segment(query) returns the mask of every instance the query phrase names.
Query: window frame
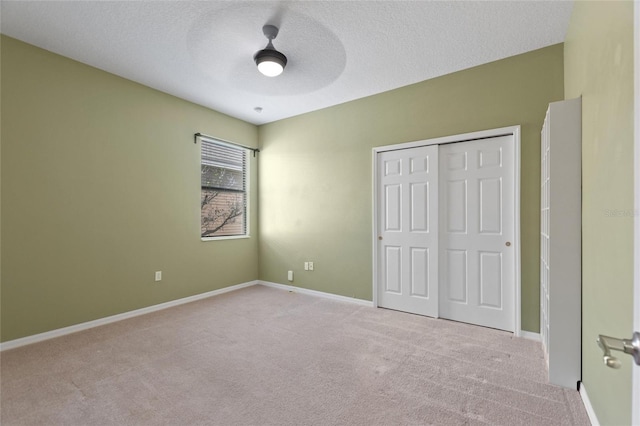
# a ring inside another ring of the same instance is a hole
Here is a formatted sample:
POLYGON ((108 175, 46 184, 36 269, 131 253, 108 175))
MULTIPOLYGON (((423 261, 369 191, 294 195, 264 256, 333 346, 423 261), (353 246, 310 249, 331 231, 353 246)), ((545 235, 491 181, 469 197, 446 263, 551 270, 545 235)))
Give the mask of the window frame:
MULTIPOLYGON (((235 143, 221 139, 202 135, 195 135, 200 142, 199 161, 201 171, 202 169, 202 147, 203 141, 210 143, 221 145, 227 147, 244 151, 245 159, 245 164, 244 177, 245 185, 244 192, 246 201, 244 210, 245 222, 245 234, 237 235, 210 236, 202 237, 202 207, 199 208, 200 239, 202 242, 226 240, 246 239, 251 238, 250 231, 250 227, 251 187, 251 157, 249 154, 250 149, 235 143)), ((200 177, 200 200, 202 196, 202 171, 200 177)))

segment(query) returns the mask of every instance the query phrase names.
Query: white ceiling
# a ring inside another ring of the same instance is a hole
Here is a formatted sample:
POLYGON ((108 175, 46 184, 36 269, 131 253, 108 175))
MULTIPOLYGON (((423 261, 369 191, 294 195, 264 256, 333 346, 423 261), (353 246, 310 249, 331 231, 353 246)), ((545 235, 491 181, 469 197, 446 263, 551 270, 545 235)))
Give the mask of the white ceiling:
POLYGON ((0 7, 2 33, 148 86, 255 124, 262 124, 367 96, 565 41, 572 5, 569 1, 151 1, 3 1, 0 7), (273 79, 260 75, 253 61, 253 54, 264 47, 267 41, 261 27, 268 22, 281 28, 274 46, 290 60, 283 74, 273 79), (254 107, 263 107, 261 114, 254 107))

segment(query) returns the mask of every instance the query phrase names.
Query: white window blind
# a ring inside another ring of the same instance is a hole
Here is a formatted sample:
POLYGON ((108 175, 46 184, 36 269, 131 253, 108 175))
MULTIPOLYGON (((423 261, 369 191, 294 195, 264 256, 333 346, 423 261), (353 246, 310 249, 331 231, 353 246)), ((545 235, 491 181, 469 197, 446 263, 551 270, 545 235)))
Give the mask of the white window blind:
POLYGON ((248 216, 247 207, 247 149, 230 145, 223 142, 210 139, 201 138, 201 238, 208 238, 238 236, 246 236, 248 216))

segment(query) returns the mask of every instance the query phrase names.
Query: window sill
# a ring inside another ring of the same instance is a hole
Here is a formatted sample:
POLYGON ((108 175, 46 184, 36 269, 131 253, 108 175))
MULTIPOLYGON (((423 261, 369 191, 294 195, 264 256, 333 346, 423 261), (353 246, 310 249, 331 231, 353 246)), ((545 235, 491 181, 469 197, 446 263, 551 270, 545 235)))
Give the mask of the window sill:
POLYGON ((201 237, 201 241, 204 242, 214 241, 225 240, 244 239, 248 239, 251 238, 250 235, 243 235, 239 236, 230 236, 210 237, 201 237))

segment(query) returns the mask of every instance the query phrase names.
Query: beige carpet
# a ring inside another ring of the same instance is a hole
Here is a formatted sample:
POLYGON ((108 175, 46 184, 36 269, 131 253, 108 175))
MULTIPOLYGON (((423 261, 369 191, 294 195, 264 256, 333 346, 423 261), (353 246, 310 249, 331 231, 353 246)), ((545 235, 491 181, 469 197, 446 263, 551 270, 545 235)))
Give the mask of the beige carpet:
POLYGON ((495 424, 512 425, 589 424, 577 392, 546 384, 541 345, 500 331, 380 309, 375 309, 259 286, 1 353, 1 425, 352 425, 495 424))

